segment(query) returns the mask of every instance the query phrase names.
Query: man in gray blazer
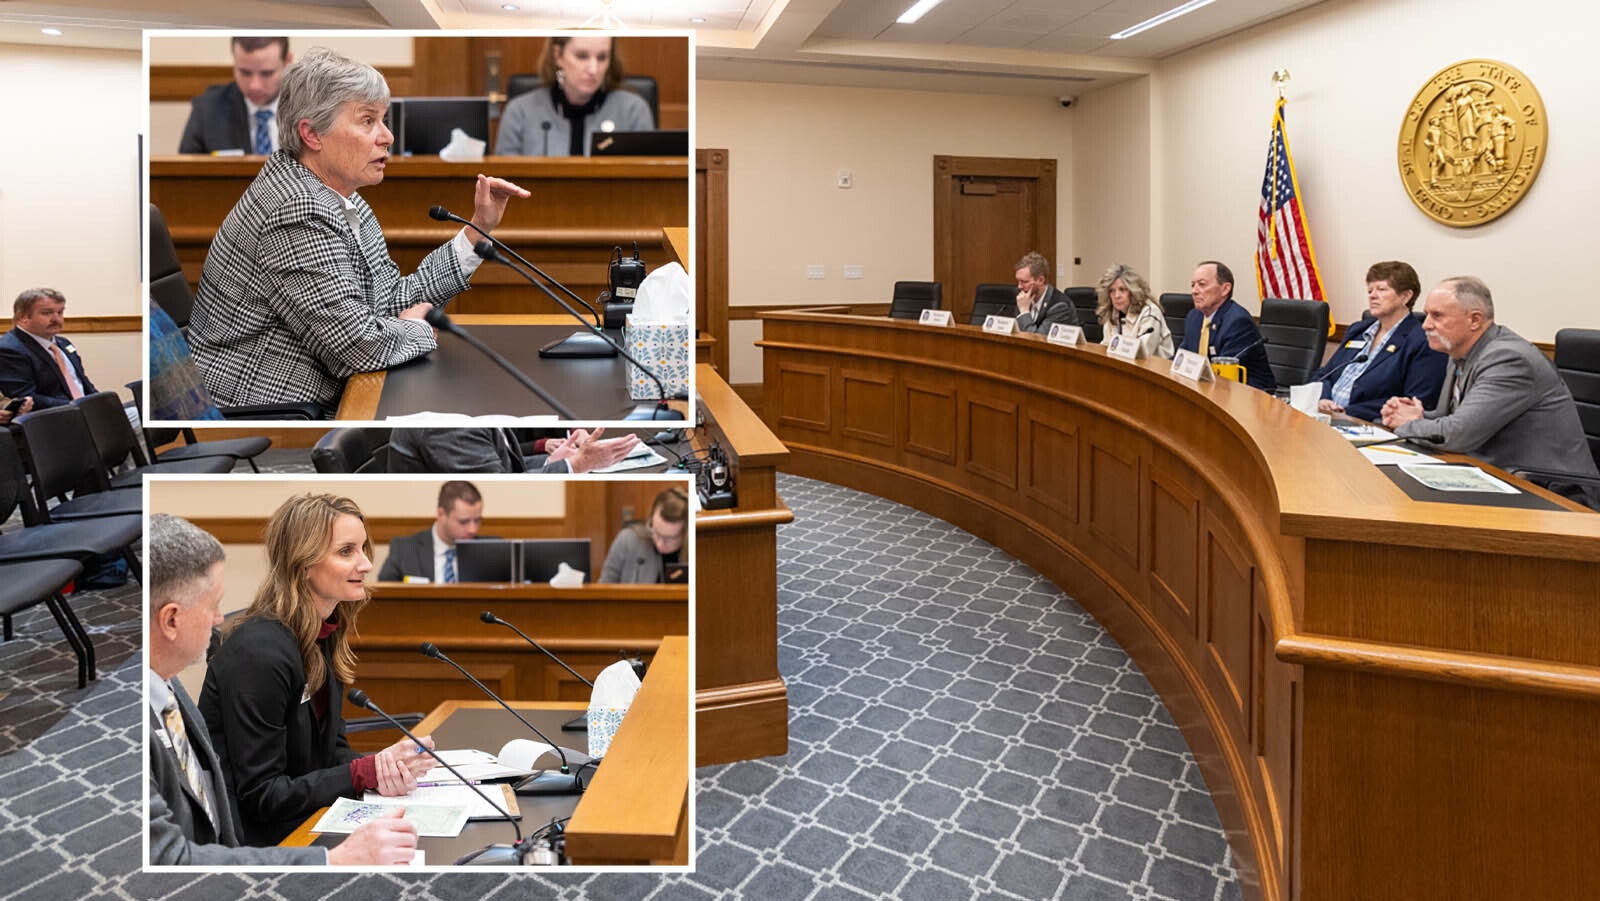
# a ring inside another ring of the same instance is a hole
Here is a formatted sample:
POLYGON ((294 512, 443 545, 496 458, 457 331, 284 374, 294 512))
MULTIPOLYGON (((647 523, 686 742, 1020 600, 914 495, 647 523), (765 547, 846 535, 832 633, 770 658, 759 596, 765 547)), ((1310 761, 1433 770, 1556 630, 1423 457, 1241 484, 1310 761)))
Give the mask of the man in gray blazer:
POLYGON ((472 482, 456 480, 442 484, 438 498, 435 524, 419 533, 397 537, 391 540, 388 555, 378 574, 378 581, 402 581, 408 578, 433 582, 457 582, 455 551, 457 541, 477 538, 483 517, 483 497, 472 482))
POLYGON ((1426 297, 1424 327, 1430 346, 1450 356, 1437 407, 1426 411, 1416 398, 1391 397, 1382 410, 1384 424, 1398 435, 1433 444, 1441 450, 1469 454, 1508 471, 1537 470, 1556 475, 1549 481, 1551 489, 1600 510, 1600 491, 1594 483, 1560 482, 1560 474, 1599 480, 1572 395, 1551 363, 1537 348, 1511 330, 1495 322, 1491 292, 1481 280, 1465 275, 1444 280, 1426 297))
POLYGON ((1047 258, 1037 252, 1030 252, 1017 262, 1015 276, 1018 289, 1017 301, 1019 312, 1016 325, 1019 331, 1048 334, 1053 324, 1079 325, 1077 310, 1066 295, 1049 284, 1050 268, 1047 258))
POLYGON ((224 552, 217 539, 183 519, 163 513, 152 516, 147 535, 150 601, 149 656, 146 683, 150 712, 148 755, 150 785, 148 818, 151 865, 390 865, 410 862, 416 849, 416 828, 398 815, 382 817, 361 826, 336 848, 239 847, 240 830, 234 805, 204 720, 175 675, 204 655, 214 627, 222 622, 219 606, 223 591, 224 552))

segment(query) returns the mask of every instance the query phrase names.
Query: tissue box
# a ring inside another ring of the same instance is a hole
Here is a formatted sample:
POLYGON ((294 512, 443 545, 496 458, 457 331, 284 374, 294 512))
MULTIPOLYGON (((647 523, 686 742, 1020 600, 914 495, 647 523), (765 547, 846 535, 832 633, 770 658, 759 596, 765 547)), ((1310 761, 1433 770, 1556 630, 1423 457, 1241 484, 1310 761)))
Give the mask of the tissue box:
POLYGON ((627 709, 614 707, 600 708, 591 708, 588 712, 587 719, 588 729, 587 733, 588 751, 589 756, 596 759, 604 757, 622 721, 627 709))
MULTIPOLYGON (((668 397, 687 392, 689 382, 692 339, 691 325, 687 322, 635 322, 630 316, 623 332, 623 344, 629 354, 653 370, 661 382, 668 397)), ((626 369, 630 399, 637 401, 654 400, 658 397, 656 383, 638 367, 628 361, 626 369)))

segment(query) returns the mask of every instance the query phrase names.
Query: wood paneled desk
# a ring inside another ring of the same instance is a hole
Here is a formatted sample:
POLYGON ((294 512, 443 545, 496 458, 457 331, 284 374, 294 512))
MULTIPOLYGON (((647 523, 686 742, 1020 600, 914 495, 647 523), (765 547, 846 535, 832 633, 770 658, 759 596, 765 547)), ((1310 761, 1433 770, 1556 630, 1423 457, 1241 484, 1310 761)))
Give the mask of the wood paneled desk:
POLYGON ((1256 390, 1228 382, 1195 386, 1168 375, 1169 362, 1109 359, 1101 347, 1060 348, 1031 335, 993 336, 972 327, 937 328, 893 320, 834 315, 766 314, 764 318, 765 409, 790 454, 785 470, 838 482, 923 509, 991 541, 1048 576, 1097 617, 1140 665, 1186 734, 1227 829, 1250 897, 1281 899, 1426 898, 1568 898, 1600 896, 1600 867, 1594 863, 1600 772, 1600 515, 1414 502, 1331 430, 1256 390))
MULTIPOLYGON (((661 647, 602 764, 593 772, 584 795, 546 798, 518 797, 525 836, 554 817, 572 816, 566 827, 568 857, 577 865, 687 865, 691 824, 686 817, 689 784, 688 733, 688 639, 684 635, 657 637, 661 647)), ((437 748, 478 748, 494 752, 512 738, 531 737, 523 726, 492 701, 444 701, 412 731, 418 735, 434 735, 437 748)), ((420 838, 428 865, 445 865, 489 843, 510 843, 515 831, 504 821, 471 822, 456 838, 420 838)), ((583 734, 559 733, 559 723, 585 708, 575 702, 512 702, 513 706, 559 743, 583 750, 583 734)), ((283 841, 283 845, 336 844, 343 836, 318 836, 310 830, 326 809, 313 815, 283 841)))
MULTIPOLYGON (((593 298, 608 287, 607 266, 615 246, 630 251, 637 240, 643 260, 652 269, 670 259, 661 226, 688 226, 690 171, 688 158, 543 158, 491 157, 480 163, 447 163, 435 157, 391 158, 382 184, 360 190, 383 228, 393 257, 403 272, 412 272, 426 254, 448 239, 457 228, 428 218, 429 207, 438 203, 470 219, 473 180, 479 171, 508 179, 533 192, 528 200, 512 200, 496 236, 585 298, 593 298)), ((156 156, 150 160, 150 201, 162 209, 192 288, 197 284, 206 253, 219 225, 260 170, 264 157, 156 156)), ((452 305, 455 311, 483 313, 561 312, 511 271, 490 264, 473 277, 473 288, 452 305)))

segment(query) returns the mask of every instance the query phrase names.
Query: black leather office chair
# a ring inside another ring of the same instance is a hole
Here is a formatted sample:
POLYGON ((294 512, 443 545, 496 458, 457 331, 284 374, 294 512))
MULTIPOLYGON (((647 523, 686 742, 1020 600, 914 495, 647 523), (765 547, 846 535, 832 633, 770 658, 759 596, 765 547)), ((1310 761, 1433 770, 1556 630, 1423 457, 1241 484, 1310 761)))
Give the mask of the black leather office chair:
POLYGON ((974 303, 969 319, 969 324, 982 326, 987 316, 994 315, 1014 317, 1018 315, 1016 300, 1017 291, 1014 285, 1008 284, 982 283, 976 286, 974 303))
POLYGON ((385 473, 389 471, 388 454, 389 428, 337 428, 326 432, 315 444, 311 453, 312 464, 317 473, 385 473))
POLYGON ((942 309, 942 284, 938 282, 910 281, 898 281, 894 283, 889 318, 918 320, 922 311, 928 309, 942 309))
POLYGON ((1555 365, 1572 394, 1578 409, 1580 420, 1596 463, 1600 466, 1600 329, 1561 329, 1555 336, 1555 365))
POLYGON ((1278 385, 1284 387, 1306 383, 1321 364, 1326 346, 1330 317, 1328 304, 1322 301, 1268 298, 1263 301, 1259 324, 1269 362, 1278 385))
POLYGON ((1096 315, 1098 300, 1096 288, 1078 286, 1065 289, 1064 293, 1076 309, 1078 321, 1083 330, 1084 340, 1088 343, 1100 343, 1103 338, 1103 327, 1096 315))
POLYGON ((234 465, 234 458, 224 456, 202 457, 156 464, 151 463, 129 420, 120 397, 113 391, 103 391, 76 400, 72 404, 80 410, 87 425, 102 468, 106 473, 112 488, 139 488, 146 474, 213 474, 230 472, 234 465), (134 468, 125 472, 117 471, 131 459, 134 468))
POLYGON ((161 211, 151 203, 148 210, 150 242, 149 253, 149 294, 181 329, 186 329, 189 323, 194 301, 176 252, 175 246, 161 211))
MULTIPOLYGON (((627 75, 622 78, 622 87, 639 95, 647 103, 656 126, 660 129, 659 98, 659 89, 657 81, 654 77, 641 75, 627 75)), ((526 73, 508 75, 506 92, 508 99, 541 87, 543 83, 538 74, 526 73)))
POLYGON ((1186 315, 1194 308, 1192 294, 1184 293, 1162 293, 1159 298, 1164 317, 1173 336, 1174 348, 1181 347, 1185 334, 1186 315))

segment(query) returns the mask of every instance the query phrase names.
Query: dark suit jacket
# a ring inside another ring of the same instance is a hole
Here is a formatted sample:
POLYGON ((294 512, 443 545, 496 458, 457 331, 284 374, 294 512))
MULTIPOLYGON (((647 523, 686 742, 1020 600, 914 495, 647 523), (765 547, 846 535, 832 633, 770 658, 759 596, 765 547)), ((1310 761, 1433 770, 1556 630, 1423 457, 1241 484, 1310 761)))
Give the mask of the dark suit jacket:
POLYGON ((254 143, 252 126, 243 94, 235 82, 211 86, 192 100, 190 115, 179 144, 179 153, 208 153, 221 150, 241 150, 251 153, 254 143))
POLYGON ((1044 294, 1028 313, 1023 313, 1017 317, 1017 328, 1021 331, 1048 334, 1052 325, 1058 323, 1073 325, 1080 324, 1076 308, 1065 294, 1052 286, 1048 286, 1044 294))
MULTIPOLYGON (((1276 389, 1276 383, 1260 333, 1251 315, 1241 306, 1230 298, 1222 303, 1213 316, 1209 338, 1211 347, 1210 356, 1237 357, 1246 368, 1247 384, 1270 393, 1276 389)), ((1197 308, 1187 314, 1185 321, 1185 336, 1180 349, 1199 352, 1198 342, 1205 316, 1197 308)))
MULTIPOLYGON (((73 398, 52 355, 28 335, 14 328, 0 337, 0 391, 9 397, 33 396, 35 410, 70 404, 73 398)), ((97 391, 86 375, 81 359, 70 341, 58 335, 54 341, 62 350, 82 385, 85 396, 97 391)))
MULTIPOLYGON (((1384 346, 1374 348, 1374 355, 1354 384, 1346 410, 1347 415, 1369 421, 1380 421, 1383 404, 1391 397, 1416 397, 1426 409, 1436 406, 1447 360, 1446 355, 1430 348, 1420 324, 1409 314, 1400 321, 1384 346)), ((1357 358, 1366 340, 1369 329, 1378 328, 1376 319, 1352 324, 1332 358, 1312 378, 1323 382, 1322 397, 1330 398, 1344 366, 1357 358)))
POLYGON ((205 722, 179 682, 170 681, 191 743, 208 775, 207 786, 220 814, 215 825, 184 777, 176 753, 157 736, 165 736, 165 727, 154 712, 150 712, 149 770, 150 786, 150 863, 157 865, 242 865, 325 864, 327 852, 316 848, 239 848, 238 827, 221 765, 211 743, 205 722))
POLYGON ((401 581, 405 576, 420 577, 435 581, 432 526, 420 532, 391 539, 389 553, 377 577, 379 581, 401 581))
POLYGON ((355 796, 349 762, 359 756, 347 744, 341 712, 341 687, 330 671, 320 690, 327 695, 327 714, 318 722, 304 696, 306 675, 295 640, 287 627, 273 620, 251 619, 239 626, 222 645, 209 664, 199 704, 214 746, 228 775, 247 844, 275 845, 312 813, 342 796, 355 796))

